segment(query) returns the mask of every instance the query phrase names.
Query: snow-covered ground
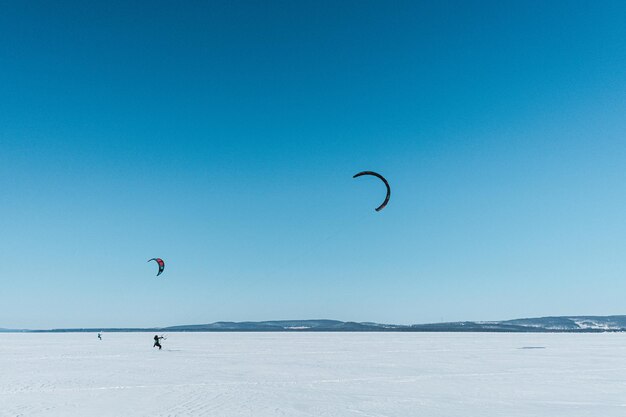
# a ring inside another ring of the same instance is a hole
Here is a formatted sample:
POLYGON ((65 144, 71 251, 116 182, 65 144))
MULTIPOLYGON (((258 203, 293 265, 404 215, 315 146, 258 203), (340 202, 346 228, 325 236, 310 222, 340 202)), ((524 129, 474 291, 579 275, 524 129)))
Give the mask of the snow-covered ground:
POLYGON ((68 334, 0 334, 0 416, 109 416, 113 417, 132 416, 291 416, 504 417, 559 416, 626 417, 626 334, 484 334, 382 333, 170 333, 162 351, 152 349, 152 333, 105 333, 103 342, 94 334, 72 333, 68 334))

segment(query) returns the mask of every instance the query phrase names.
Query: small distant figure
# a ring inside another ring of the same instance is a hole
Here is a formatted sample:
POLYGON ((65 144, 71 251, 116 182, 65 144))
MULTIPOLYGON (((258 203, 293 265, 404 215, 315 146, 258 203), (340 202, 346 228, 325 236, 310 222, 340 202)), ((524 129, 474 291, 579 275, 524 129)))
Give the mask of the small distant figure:
POLYGON ((154 343, 153 347, 158 347, 160 351, 162 348, 160 341, 161 339, 165 339, 163 338, 165 337, 156 335, 154 337, 154 343))
POLYGON ((102 339, 100 331, 97 336, 99 340, 103 340, 102 339))

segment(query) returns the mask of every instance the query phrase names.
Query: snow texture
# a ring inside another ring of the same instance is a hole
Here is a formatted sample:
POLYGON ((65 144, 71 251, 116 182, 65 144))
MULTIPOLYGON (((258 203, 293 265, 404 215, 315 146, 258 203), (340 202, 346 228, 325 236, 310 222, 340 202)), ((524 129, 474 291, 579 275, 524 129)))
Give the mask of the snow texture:
POLYGON ((29 416, 116 416, 291 416, 503 417, 598 417, 626 416, 626 334, 516 334, 460 333, 170 333, 162 351, 152 348, 152 333, 105 333, 101 342, 93 333, 66 333, 62 334, 0 334, 0 417, 29 416))

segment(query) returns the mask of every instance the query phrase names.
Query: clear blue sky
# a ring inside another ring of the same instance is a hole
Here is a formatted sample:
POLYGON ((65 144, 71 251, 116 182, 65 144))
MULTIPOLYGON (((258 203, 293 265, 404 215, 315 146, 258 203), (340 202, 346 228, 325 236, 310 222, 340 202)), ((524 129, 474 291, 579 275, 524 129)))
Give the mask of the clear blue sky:
POLYGON ((0 327, 153 326, 237 320, 316 318, 403 323, 500 319, 541 315, 626 313, 626 6, 623 2, 353 1, 23 2, 0 1, 0 327), (373 211, 384 196, 384 186, 372 178, 351 179, 360 170, 376 170, 387 176, 394 188, 389 206, 379 214, 373 211), (166 259, 166 273, 156 279, 152 256, 166 259))

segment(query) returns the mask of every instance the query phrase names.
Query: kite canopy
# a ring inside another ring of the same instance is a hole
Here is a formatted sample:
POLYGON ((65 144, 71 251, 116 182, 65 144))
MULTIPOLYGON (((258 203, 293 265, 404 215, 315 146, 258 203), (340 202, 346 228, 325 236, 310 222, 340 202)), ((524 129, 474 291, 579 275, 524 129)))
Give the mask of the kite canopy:
POLYGON ((159 276, 164 270, 164 261, 160 258, 151 258, 153 259, 149 259, 148 262, 153 261, 155 261, 158 265, 159 268, 156 276, 159 276))
POLYGON ((363 171, 354 175, 353 178, 356 178, 361 176, 368 175, 374 176, 380 179, 385 185, 387 190, 385 199, 381 205, 375 209, 377 212, 380 211, 385 208, 389 201, 391 192, 389 184, 387 180, 381 175, 375 172, 371 171, 363 171))

